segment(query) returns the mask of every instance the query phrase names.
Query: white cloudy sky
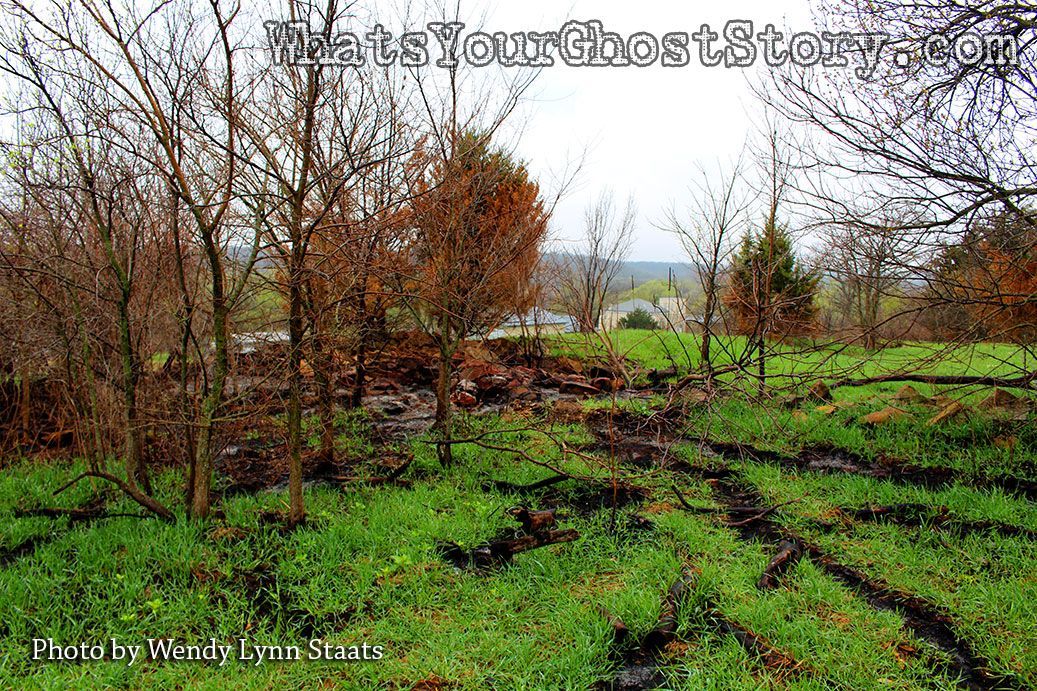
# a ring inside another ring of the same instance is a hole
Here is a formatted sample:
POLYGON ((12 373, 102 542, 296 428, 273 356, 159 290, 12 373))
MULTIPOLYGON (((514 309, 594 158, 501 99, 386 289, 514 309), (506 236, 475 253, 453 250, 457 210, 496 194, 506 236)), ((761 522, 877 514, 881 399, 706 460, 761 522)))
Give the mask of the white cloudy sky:
MULTIPOLYGON (((746 83, 751 71, 703 67, 695 60, 686 68, 575 68, 558 64, 541 72, 533 91, 534 99, 529 108, 530 118, 518 143, 519 154, 545 179, 564 169, 567 158, 587 149, 585 164, 576 185, 557 210, 553 230, 560 238, 578 235, 584 207, 607 187, 621 200, 633 194, 640 212, 632 259, 680 262, 681 249, 672 236, 655 228, 668 206, 686 196, 690 179, 698 164, 708 165, 737 155, 752 126, 750 111, 756 107, 746 83)), ((813 29, 807 0, 731 0, 725 3, 652 0, 573 0, 569 6, 550 0, 509 1, 489 10, 482 25, 487 31, 556 30, 568 19, 600 19, 607 29, 625 36, 641 30, 661 35, 671 31, 695 32, 703 22, 719 32, 729 19, 751 19, 761 29, 768 21, 800 32, 813 29)), ((472 15, 480 14, 469 2, 472 15)))
MULTIPOLYGON (((748 70, 701 67, 693 44, 691 65, 681 68, 650 67, 600 68, 567 67, 560 62, 541 71, 519 118, 522 135, 513 137, 519 156, 526 160, 545 188, 578 157, 584 154, 582 171, 554 213, 552 231, 557 239, 573 238, 580 234, 584 208, 606 190, 610 190, 621 204, 633 196, 639 210, 632 259, 680 262, 685 258, 677 240, 657 228, 666 209, 687 199, 692 175, 700 165, 710 166, 738 155, 760 112, 747 83, 756 67, 748 70)), ((659 37, 671 31, 695 32, 704 22, 720 33, 728 19, 750 19, 759 32, 768 22, 797 32, 814 29, 807 0, 729 0, 725 3, 677 0, 459 0, 467 31, 556 31, 568 20, 602 20, 606 29, 625 36, 645 30, 659 37)), ((412 5, 409 0, 377 0, 374 4, 375 17, 391 30, 400 31, 398 6, 412 5)), ((415 17, 413 8, 406 29, 421 28, 443 16, 415 17)), ((261 0, 245 4, 261 19, 270 18, 269 9, 261 0)), ((429 45, 434 58, 439 56, 433 44, 429 45)))

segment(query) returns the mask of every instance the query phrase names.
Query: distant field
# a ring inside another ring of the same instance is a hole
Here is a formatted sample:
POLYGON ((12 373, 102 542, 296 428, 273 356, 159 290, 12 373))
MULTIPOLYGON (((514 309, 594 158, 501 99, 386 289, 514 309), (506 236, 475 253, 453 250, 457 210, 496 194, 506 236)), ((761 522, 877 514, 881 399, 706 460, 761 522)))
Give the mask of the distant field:
MULTIPOLYGON (((811 340, 788 344, 769 344, 768 371, 777 374, 815 374, 819 377, 867 377, 907 371, 923 374, 994 376, 1017 374, 1020 367, 1034 364, 1023 349, 1015 345, 982 343, 956 347, 938 343, 907 343, 894 347, 872 350, 850 345, 815 345, 811 340)), ((685 371, 699 366, 700 335, 668 331, 618 330, 609 334, 617 351, 651 369, 665 369, 675 366, 685 371)), ((551 337, 548 341, 553 354, 601 355, 605 349, 597 336, 573 333, 551 337)), ((748 349, 747 338, 739 336, 720 336, 713 339, 712 349, 715 367, 722 367, 740 359, 748 349)), ((772 384, 779 387, 789 382, 778 378, 772 384)))

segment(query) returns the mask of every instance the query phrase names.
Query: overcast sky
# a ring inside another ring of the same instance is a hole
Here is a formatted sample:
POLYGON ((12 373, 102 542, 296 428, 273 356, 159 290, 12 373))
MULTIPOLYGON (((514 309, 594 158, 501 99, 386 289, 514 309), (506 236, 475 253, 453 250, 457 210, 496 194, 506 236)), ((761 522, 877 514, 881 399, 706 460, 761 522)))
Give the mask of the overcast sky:
MULTIPOLYGON (((513 137, 519 156, 526 161, 548 194, 553 180, 582 155, 584 167, 553 216, 552 231, 556 239, 575 238, 582 232, 584 208, 606 190, 610 190, 620 206, 631 196, 639 209, 631 259, 684 262, 683 250, 673 236, 656 228, 671 205, 686 205, 691 178, 699 165, 710 166, 736 157, 753 127, 752 111, 760 113, 748 86, 755 69, 767 69, 762 60, 752 69, 730 69, 700 66, 693 44, 691 64, 685 67, 568 67, 560 61, 540 73, 515 124, 522 123, 521 135, 513 137)), ((660 38, 670 32, 695 33, 704 22, 720 33, 729 19, 752 20, 758 32, 768 23, 800 32, 814 29, 807 0, 730 0, 726 3, 665 0, 570 0, 568 5, 557 0, 462 0, 461 12, 466 34, 480 29, 487 32, 558 31, 567 20, 601 20, 605 29, 625 36, 645 30, 660 38)), ((401 30, 393 0, 374 3, 374 16, 392 30, 401 30)), ((407 29, 421 28, 442 16, 412 17, 407 29)), ((249 6, 260 20, 272 17, 261 1, 249 6)), ((347 28, 367 30, 370 24, 347 28)))
MULTIPOLYGON (((752 70, 702 67, 695 59, 684 68, 647 67, 603 68, 571 67, 559 64, 543 70, 534 88, 527 126, 518 143, 518 152, 544 180, 564 169, 567 158, 587 149, 585 164, 575 189, 565 198, 554 216, 553 231, 560 237, 578 236, 584 207, 607 187, 621 201, 632 194, 638 206, 637 237, 631 259, 681 262, 682 250, 672 236, 655 228, 669 204, 687 197, 690 178, 698 164, 709 165, 736 156, 752 127, 750 111, 756 107, 746 82, 752 70)), ((483 26, 487 31, 556 30, 568 19, 600 19, 607 29, 625 35, 645 30, 659 36, 672 31, 695 32, 703 22, 719 33, 729 19, 751 19, 760 29, 769 22, 798 31, 813 30, 807 0, 732 0, 726 3, 649 0, 574 0, 568 8, 555 0, 523 0, 504 3, 489 11, 483 26)), ((465 31, 476 29, 470 22, 465 31)))

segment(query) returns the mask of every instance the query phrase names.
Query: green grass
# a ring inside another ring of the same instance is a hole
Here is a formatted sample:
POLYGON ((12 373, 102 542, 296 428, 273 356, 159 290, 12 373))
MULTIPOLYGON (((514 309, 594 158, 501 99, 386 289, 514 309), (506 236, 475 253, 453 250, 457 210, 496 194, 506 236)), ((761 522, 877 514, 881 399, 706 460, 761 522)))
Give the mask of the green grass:
POLYGON ((1037 543, 1024 537, 1009 537, 986 531, 963 535, 921 527, 907 527, 883 523, 852 523, 840 531, 821 531, 811 519, 829 517, 834 507, 876 505, 910 502, 947 507, 953 517, 974 521, 995 520, 1032 529, 1037 523, 1037 511, 1029 501, 957 486, 937 493, 917 488, 903 488, 870 479, 788 474, 774 468, 750 464, 745 469, 745 476, 761 489, 768 502, 776 503, 800 497, 809 499, 784 520, 826 551, 905 592, 920 595, 950 612, 962 635, 975 642, 977 651, 992 660, 999 671, 1026 675, 1033 684, 1037 667, 1037 648, 1033 646, 1034 622, 1037 618, 1037 580, 1034 576, 1037 543))
MULTIPOLYGON (((894 613, 877 611, 806 561, 794 568, 784 588, 762 593, 753 586, 771 554, 766 546, 741 540, 716 517, 679 511, 667 486, 676 480, 690 501, 710 503, 710 485, 666 473, 643 480, 655 493, 640 510, 657 524, 654 531, 611 530, 608 510, 587 516, 570 510, 564 521, 582 533, 578 542, 521 554, 511 566, 484 574, 456 571, 437 556, 436 543, 447 539, 469 548, 511 527, 504 510, 523 499, 482 489, 486 477, 521 483, 544 477, 550 472, 495 452, 462 447, 455 470, 440 472, 427 445, 414 443, 413 488, 310 489, 307 493, 310 520, 306 528, 287 534, 259 519, 261 512, 283 508, 284 495, 273 493, 234 497, 223 506, 226 518, 206 524, 118 518, 68 526, 65 519, 14 518, 13 508, 55 504, 50 494, 75 468, 22 462, 9 469, 0 481, 5 546, 52 529, 57 537, 0 570, 0 682, 4 686, 53 687, 76 685, 163 688, 262 688, 330 683, 350 688, 409 688, 420 680, 441 679, 463 688, 587 689, 611 677, 616 664, 609 654, 610 630, 597 608, 616 614, 639 636, 653 627, 663 594, 685 565, 698 570, 697 584, 678 621, 680 640, 663 657, 664 673, 674 688, 950 688, 954 683, 936 668, 943 654, 911 636, 894 613), (27 660, 29 639, 141 641, 150 637, 173 637, 187 642, 230 641, 304 645, 310 636, 338 645, 386 645, 385 659, 375 662, 271 662, 259 666, 140 662, 130 669, 120 663, 44 664, 27 660), (762 667, 729 636, 718 635, 701 606, 708 597, 723 613, 804 665, 797 677, 762 667)), ((846 535, 811 535, 828 550, 905 590, 928 597, 961 617, 961 630, 1001 669, 1027 675, 1034 661, 1034 545, 1016 540, 953 542, 953 552, 908 530, 887 526, 865 526, 846 535), (987 578, 977 578, 976 563, 985 564, 987 578)), ((853 477, 791 476, 769 466, 746 463, 741 472, 772 501, 807 493, 810 498, 780 515, 802 531, 833 505, 898 500, 943 503, 963 516, 1037 525, 1037 515, 1028 503, 998 494, 957 488, 936 494, 853 477)), ((556 463, 558 450, 534 432, 512 432, 502 439, 556 463)), ((470 419, 471 432, 515 428, 516 420, 470 419)), ((69 506, 90 500, 92 488, 82 483, 59 500, 69 506)), ((552 430, 572 443, 587 439, 579 425, 552 430)), ((163 497, 173 503, 177 477, 170 473, 161 478, 163 497)), ((122 499, 112 498, 111 510, 135 510, 122 499)), ((583 461, 568 470, 604 472, 583 461)))
MULTIPOLYGON (((792 375, 808 375, 819 378, 867 377, 909 370, 921 374, 987 375, 1011 375, 1024 365, 1024 354, 1017 345, 983 343, 952 347, 943 344, 914 342, 878 350, 867 350, 858 346, 803 342, 768 344, 768 374, 778 375, 768 383, 777 389, 800 380, 792 375)), ((608 334, 616 351, 648 369, 665 369, 675 365, 683 372, 698 367, 700 336, 693 334, 676 334, 671 331, 617 330, 608 334)), ((551 337, 549 341, 550 354, 557 355, 595 356, 605 353, 600 336, 573 333, 551 337)), ((747 352, 748 342, 743 336, 714 336, 712 348, 714 366, 719 368, 737 361, 747 352)))
MULTIPOLYGON (((735 385, 706 405, 696 403, 687 407, 683 424, 688 434, 790 453, 815 445, 835 446, 870 459, 889 457, 912 465, 948 467, 974 476, 1009 475, 1037 479, 1037 425, 1030 419, 1018 420, 1008 413, 983 411, 973 407, 990 394, 990 387, 911 385, 924 397, 946 396, 970 406, 967 415, 951 424, 930 426, 926 423, 940 410, 938 405, 907 405, 891 400, 904 383, 882 383, 835 389, 835 412, 819 412, 817 402, 786 408, 780 404, 787 395, 804 392, 817 378, 829 382, 846 377, 862 378, 907 371, 923 374, 994 376, 1017 376, 1027 357, 1016 345, 982 343, 948 349, 944 344, 911 343, 872 352, 854 346, 824 346, 813 350, 811 344, 771 344, 777 355, 770 359, 769 372, 782 374, 767 381, 773 396, 762 406, 744 392, 756 393, 755 382, 737 381, 735 373, 720 377, 723 383, 735 385), (873 428, 859 423, 860 417, 891 405, 906 409, 908 416, 873 428)), ((698 335, 668 332, 619 330, 610 334, 618 351, 648 369, 664 369, 676 362, 681 373, 688 371, 687 351, 692 366, 697 366, 698 335)), ((552 354, 585 356, 603 353, 598 336, 566 334, 550 341, 552 354)), ((715 339, 716 367, 732 362, 729 356, 744 351, 745 337, 722 337, 715 339)), ((661 396, 651 400, 626 401, 623 406, 640 413, 661 405, 661 396)))
MULTIPOLYGON (((317 687, 408 689, 420 683, 463 689, 587 689, 610 680, 619 666, 602 608, 625 621, 634 641, 654 627, 664 593, 685 567, 695 571, 695 584, 678 617, 678 640, 666 648, 659 662, 670 687, 678 689, 954 689, 944 665, 946 654, 913 635, 896 612, 882 611, 806 559, 795 565, 777 589, 761 592, 754 586, 774 547, 744 539, 717 514, 693 514, 679 509, 672 484, 697 506, 716 506, 713 486, 691 474, 623 467, 601 454, 565 457, 541 429, 577 448, 593 440, 583 425, 550 423, 544 417, 460 417, 458 437, 497 432, 492 441, 566 472, 605 479, 617 472, 651 491, 644 504, 621 509, 614 525, 610 511, 589 512, 562 506, 562 525, 580 531, 579 541, 524 553, 508 566, 484 573, 456 570, 440 557, 436 544, 447 540, 468 549, 515 527, 505 510, 537 500, 486 489, 489 478, 523 485, 551 475, 552 470, 503 452, 459 445, 454 469, 441 470, 428 443, 412 439, 411 487, 307 487, 308 524, 290 533, 262 518, 286 507, 282 491, 232 497, 221 504, 222 516, 206 522, 113 518, 84 522, 15 516, 15 508, 84 505, 104 492, 110 512, 140 511, 106 486, 83 481, 56 497, 52 493, 83 468, 78 463, 13 461, 0 476, 0 554, 35 537, 37 548, 0 566, 0 688, 290 688, 317 687), (136 645, 148 638, 297 645, 316 637, 334 645, 385 645, 384 659, 365 662, 289 662, 210 664, 142 661, 131 667, 115 661, 79 664, 33 662, 28 641, 37 637, 69 643, 115 639, 136 645), (719 634, 707 604, 800 664, 796 674, 760 664, 732 636, 719 634), (636 530, 626 519, 632 511, 652 520, 654 530, 636 530)), ((835 507, 909 502, 946 507, 951 517, 1037 528, 1037 511, 1031 502, 996 490, 956 485, 937 491, 845 474, 794 473, 766 463, 722 461, 685 444, 674 450, 697 467, 726 465, 770 503, 798 500, 773 515, 776 522, 800 533, 842 562, 949 612, 956 631, 1000 673, 1037 685, 1037 542, 985 532, 965 535, 919 527, 846 521, 835 530, 823 530, 835 507)), ((844 407, 827 416, 807 404, 793 411, 732 396, 686 408, 685 431, 787 452, 821 444, 975 476, 1033 474, 1037 443, 1033 425, 980 413, 932 429, 923 423, 931 409, 918 405, 913 418, 872 429, 858 424, 857 417, 886 403, 897 384, 836 391, 844 407), (994 443, 1008 433, 1016 440, 1012 451, 994 443)), ((353 463, 364 464, 376 451, 364 413, 341 414, 336 421, 336 447, 353 463)), ((849 350, 828 357, 882 371, 929 348, 918 344, 872 354, 849 350)), ((653 335, 622 332, 617 336, 649 367, 668 367, 669 361, 653 335)), ((1008 347, 981 345, 942 372, 993 367, 1008 347)), ((180 474, 172 469, 156 478, 160 500, 178 506, 180 474)), ((622 402, 623 407, 646 416, 666 401, 660 397, 622 402)), ((307 420, 307 442, 319 444, 313 420, 307 420)), ((805 364, 790 361, 781 366, 792 372, 805 364)), ((956 392, 974 399, 983 391, 956 392)))

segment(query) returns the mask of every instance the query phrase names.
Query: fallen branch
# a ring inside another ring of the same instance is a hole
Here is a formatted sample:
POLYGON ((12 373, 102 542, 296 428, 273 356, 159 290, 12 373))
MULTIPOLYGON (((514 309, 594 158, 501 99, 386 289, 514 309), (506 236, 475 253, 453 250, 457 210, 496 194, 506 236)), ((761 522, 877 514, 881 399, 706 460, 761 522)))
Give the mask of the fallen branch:
POLYGON ((585 455, 570 449, 566 444, 549 433, 533 428, 520 428, 518 429, 494 430, 469 438, 445 440, 420 440, 421 443, 438 446, 449 446, 469 444, 488 450, 514 454, 534 465, 545 468, 559 475, 566 475, 566 473, 552 464, 532 456, 525 451, 497 444, 486 443, 483 439, 495 435, 524 432, 540 434, 552 441, 561 451, 563 455, 573 454, 584 459, 585 455))
POLYGON ((1011 378, 987 376, 945 375, 893 374, 857 379, 845 379, 837 381, 830 386, 830 390, 842 387, 856 387, 879 383, 901 382, 924 383, 934 385, 963 386, 973 385, 1031 390, 1037 382, 1037 370, 1019 377, 1011 378))
POLYGON ((16 509, 14 513, 15 517, 45 517, 52 518, 67 517, 72 523, 122 517, 143 519, 152 518, 154 514, 140 514, 125 512, 106 513, 100 507, 76 508, 49 507, 32 509, 16 509))
POLYGON ((757 584, 757 589, 764 590, 777 587, 780 578, 793 566, 798 562, 803 555, 803 549, 796 541, 786 540, 779 544, 778 552, 765 568, 757 584))
POLYGON ((676 393, 693 384, 698 383, 713 381, 717 376, 741 370, 743 368, 739 365, 729 365, 724 367, 715 369, 708 373, 702 374, 691 374, 687 375, 671 386, 671 392, 676 393))
MULTIPOLYGON (((684 509, 692 513, 703 514, 722 514, 743 513, 756 514, 765 510, 754 506, 709 507, 697 506, 690 504, 674 483, 672 488, 678 500, 684 509)), ((758 520, 754 516, 751 520, 758 520)), ((784 505, 779 505, 776 509, 784 505)))
POLYGON ((490 486, 499 491, 520 494, 528 494, 554 485, 567 480, 573 479, 572 476, 565 474, 558 474, 527 485, 519 485, 505 481, 493 480, 488 481, 490 486))
MULTIPOLYGON (((755 509, 756 513, 743 520, 727 523, 728 527, 744 527, 766 518, 781 508, 802 501, 804 497, 791 500, 763 509, 755 509)), ((739 509, 743 509, 747 507, 731 507, 725 510, 729 513, 735 512, 739 509)))
POLYGON ((748 654, 760 660, 765 668, 789 674, 799 674, 804 666, 786 654, 770 645, 766 640, 738 624, 720 616, 716 607, 709 602, 708 609, 714 616, 716 632, 733 636, 748 654))
POLYGON ((697 507, 690 504, 681 493, 676 484, 672 484, 672 488, 676 496, 682 507, 691 512, 698 513, 706 513, 715 511, 714 507, 697 507))
POLYGON ((503 539, 487 543, 468 552, 453 543, 447 543, 441 547, 441 555, 459 567, 480 569, 510 562, 516 554, 555 544, 571 542, 579 538, 579 533, 573 529, 546 531, 545 533, 524 536, 512 539, 503 539))
POLYGON ((57 496, 82 480, 91 477, 108 481, 115 485, 124 493, 141 506, 167 521, 174 521, 175 517, 172 512, 156 500, 142 492, 138 488, 111 474, 101 471, 85 471, 54 491, 53 496, 57 496))

